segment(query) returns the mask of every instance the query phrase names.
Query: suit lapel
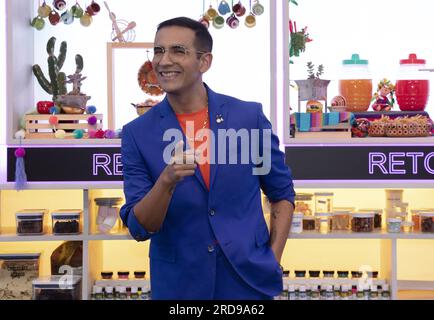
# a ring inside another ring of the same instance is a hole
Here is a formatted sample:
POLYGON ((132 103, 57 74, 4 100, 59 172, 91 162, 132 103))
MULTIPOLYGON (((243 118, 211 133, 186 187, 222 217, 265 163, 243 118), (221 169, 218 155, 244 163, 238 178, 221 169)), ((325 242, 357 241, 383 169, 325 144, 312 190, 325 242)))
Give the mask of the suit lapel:
MULTIPOLYGON (((161 137, 163 137, 165 132, 171 129, 178 129, 182 133, 184 144, 187 145, 187 140, 185 134, 184 134, 176 116, 168 101, 167 97, 161 102, 160 115, 161 120, 160 124, 162 131, 161 137)), ((198 166, 195 171, 195 175, 194 175, 199 182, 202 187, 206 191, 208 191, 198 166)), ((164 142, 162 138, 162 152, 167 146, 172 141, 165 141, 164 142)))

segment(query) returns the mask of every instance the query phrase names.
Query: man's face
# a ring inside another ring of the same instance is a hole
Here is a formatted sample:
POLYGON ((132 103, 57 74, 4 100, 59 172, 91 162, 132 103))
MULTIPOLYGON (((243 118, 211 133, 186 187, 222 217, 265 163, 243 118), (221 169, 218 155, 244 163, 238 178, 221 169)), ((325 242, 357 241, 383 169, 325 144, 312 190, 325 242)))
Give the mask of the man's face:
POLYGON ((182 27, 173 26, 162 28, 156 35, 154 42, 154 47, 160 47, 165 49, 165 53, 153 56, 153 67, 157 75, 160 86, 168 93, 180 93, 192 87, 197 83, 202 81, 202 74, 209 69, 211 61, 211 54, 198 54, 197 52, 199 49, 194 46, 195 34, 193 30, 182 27), (185 55, 182 55, 182 48, 187 49, 185 55))

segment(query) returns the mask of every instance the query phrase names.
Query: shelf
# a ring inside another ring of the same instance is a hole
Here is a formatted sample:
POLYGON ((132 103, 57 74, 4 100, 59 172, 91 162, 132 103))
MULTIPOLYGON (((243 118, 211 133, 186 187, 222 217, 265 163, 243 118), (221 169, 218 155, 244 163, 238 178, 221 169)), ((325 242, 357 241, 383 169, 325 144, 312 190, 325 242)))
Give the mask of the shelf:
POLYGON ((287 239, 427 239, 434 240, 434 234, 428 233, 388 233, 385 231, 380 231, 369 233, 357 233, 349 231, 337 231, 326 234, 322 234, 316 231, 306 231, 298 234, 296 233, 290 233, 287 239))
POLYGON ((353 145, 387 145, 391 146, 396 145, 402 146, 407 145, 415 146, 420 145, 434 145, 434 137, 426 137, 404 138, 383 137, 375 138, 377 137, 355 138, 344 139, 342 138, 329 138, 325 137, 323 138, 317 138, 307 139, 309 138, 302 139, 292 138, 288 140, 288 143, 284 143, 286 147, 296 146, 313 145, 346 145, 344 146, 353 145))
MULTIPOLYGON (((71 145, 78 146, 89 146, 87 145, 96 146, 101 145, 105 147, 109 146, 120 147, 121 145, 121 139, 23 139, 22 142, 22 146, 33 146, 31 145, 40 146, 40 145, 47 146, 71 145)), ((8 146, 13 147, 14 145, 19 146, 21 141, 16 139, 12 139, 8 142, 8 146)))
POLYGON ((127 232, 123 233, 117 234, 93 234, 86 236, 86 240, 134 240, 134 238, 127 232))
POLYGON ((83 241, 85 238, 85 236, 81 234, 79 235, 53 235, 49 234, 41 235, 33 235, 35 236, 30 235, 26 236, 27 235, 19 235, 8 233, 10 234, 0 234, 0 242, 29 242, 52 241, 83 241))
MULTIPOLYGON (((88 189, 123 189, 123 181, 112 181, 106 182, 100 181, 102 182, 54 182, 28 182, 26 186, 26 190, 50 190, 54 189, 58 190, 67 189, 88 189)), ((0 190, 15 190, 15 184, 12 182, 8 183, 0 184, 0 190)))
POLYGON ((433 188, 434 184, 434 179, 432 180, 295 180, 293 181, 295 188, 332 188, 336 189, 343 188, 367 188, 371 189, 376 188, 380 189, 389 188, 433 188))

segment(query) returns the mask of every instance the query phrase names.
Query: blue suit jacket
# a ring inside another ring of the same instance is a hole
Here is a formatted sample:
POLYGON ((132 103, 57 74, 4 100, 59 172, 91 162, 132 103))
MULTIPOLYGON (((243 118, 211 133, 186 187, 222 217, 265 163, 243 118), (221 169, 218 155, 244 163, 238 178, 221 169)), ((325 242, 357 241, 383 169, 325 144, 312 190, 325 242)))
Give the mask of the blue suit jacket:
MULTIPOLYGON (((151 234, 140 225, 133 212, 133 208, 150 190, 166 166, 163 160, 163 150, 171 142, 163 140, 163 133, 170 128, 181 128, 167 98, 143 115, 123 127, 122 136, 122 154, 125 201, 120 213, 132 236, 139 242, 151 238, 150 253, 151 286, 153 299, 212 299, 215 276, 216 255, 211 252, 216 240, 239 276, 252 287, 266 295, 273 296, 280 294, 282 290, 282 273, 269 244, 269 234, 262 210, 260 187, 272 202, 285 199, 292 202, 295 196, 290 169, 284 164, 284 155, 279 149, 278 137, 271 135, 271 171, 266 175, 259 176, 252 174, 253 163, 220 165, 210 164, 210 191, 206 187, 199 170, 192 176, 187 177, 177 184, 165 219, 161 228, 158 232, 151 234)), ((215 93, 206 86, 208 93, 210 127, 218 141, 217 129, 271 129, 271 124, 263 114, 261 104, 241 101, 231 97, 215 93), (215 121, 219 116, 224 122, 215 121)), ((239 155, 240 147, 236 149, 239 155)))

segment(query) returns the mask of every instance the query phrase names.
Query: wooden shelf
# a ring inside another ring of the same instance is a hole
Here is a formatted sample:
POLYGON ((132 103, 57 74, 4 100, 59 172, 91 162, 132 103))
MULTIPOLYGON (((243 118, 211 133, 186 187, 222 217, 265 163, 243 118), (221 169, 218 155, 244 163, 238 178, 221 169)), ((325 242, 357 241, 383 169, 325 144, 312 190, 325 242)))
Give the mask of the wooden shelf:
POLYGON ((373 137, 359 138, 330 138, 326 137, 321 137, 309 139, 305 138, 299 138, 301 139, 293 138, 289 139, 285 146, 288 147, 299 145, 383 145, 434 145, 434 137, 397 138, 389 137, 385 137, 377 138, 373 137))

